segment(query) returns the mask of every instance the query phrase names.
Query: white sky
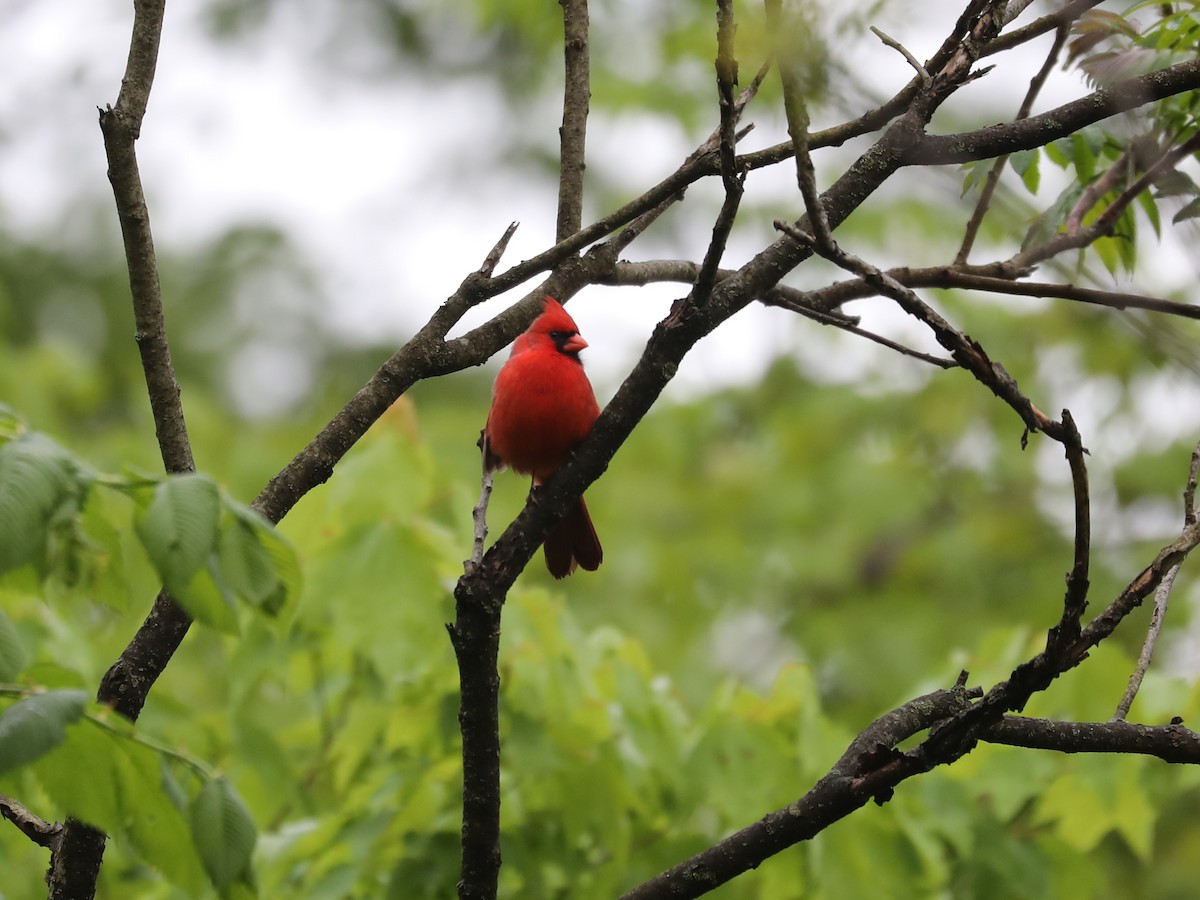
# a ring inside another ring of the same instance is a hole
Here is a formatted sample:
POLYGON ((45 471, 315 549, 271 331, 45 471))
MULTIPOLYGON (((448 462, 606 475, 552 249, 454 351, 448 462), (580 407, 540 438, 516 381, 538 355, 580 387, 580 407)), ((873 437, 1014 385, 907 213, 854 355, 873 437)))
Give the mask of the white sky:
MULTIPOLYGON (((480 260, 511 220, 522 222, 502 266, 536 254, 553 240, 554 186, 525 174, 496 169, 486 150, 488 135, 502 132, 505 112, 499 90, 476 79, 448 82, 342 79, 310 61, 324 26, 281 3, 282 13, 260 40, 228 47, 205 39, 195 3, 169 3, 157 79, 138 150, 157 241, 164 248, 214 237, 237 220, 264 220, 283 225, 319 273, 329 309, 329 326, 348 335, 393 336, 398 346, 480 260)), ((0 0, 0 214, 19 233, 58 235, 70 241, 72 229, 95 225, 63 220, 81 197, 109 197, 95 106, 114 101, 125 61, 132 7, 128 0, 0 0)), ((702 344, 681 370, 676 391, 754 378, 772 356, 789 351, 811 359, 827 377, 853 379, 866 367, 898 380, 924 377, 919 366, 862 341, 792 320, 785 313, 752 307, 702 344)), ((602 396, 611 392, 680 286, 635 290, 589 289, 570 307, 592 347, 585 354, 602 396)), ((589 126, 593 168, 628 176, 630 197, 673 170, 696 142, 676 126, 633 116, 616 121, 597 114, 589 126)), ((941 33, 930 27, 959 4, 898 4, 880 14, 879 25, 922 58, 935 49, 941 33)), ((888 93, 910 76, 904 60, 868 34, 854 41, 847 51, 888 93)), ((1044 50, 1039 44, 1010 75, 993 75, 968 88, 975 102, 1015 104, 1044 50)), ((291 367, 297 377, 270 381, 290 392, 304 391, 303 371, 278 348, 264 347, 239 362, 244 374, 291 367)), ((1164 288, 1194 281, 1196 271, 1174 238, 1165 241, 1155 269, 1164 288)), ((914 342, 924 338, 913 324, 878 301, 869 307, 869 325, 914 342)), ((727 259, 736 265, 773 238, 766 228, 746 230, 731 243, 727 259)), ((1047 108, 1084 93, 1074 75, 1059 75, 1050 84, 1039 107, 1047 108)), ((760 125, 746 145, 753 148, 784 139, 781 123, 764 111, 750 117, 760 125)), ((752 174, 749 188, 795 194, 790 167, 775 174, 752 174)), ((694 258, 701 256, 712 222, 693 215, 681 231, 694 258)), ((901 234, 874 260, 886 265, 903 260, 914 236, 901 234)), ((677 246, 635 247, 629 256, 684 252, 677 246)), ((489 302, 465 324, 475 324, 516 295, 489 302)), ((547 108, 544 126, 551 140, 558 125, 558 109, 547 108)), ((890 190, 912 189, 908 178, 890 190)), ((607 212, 589 204, 589 216, 607 212)))

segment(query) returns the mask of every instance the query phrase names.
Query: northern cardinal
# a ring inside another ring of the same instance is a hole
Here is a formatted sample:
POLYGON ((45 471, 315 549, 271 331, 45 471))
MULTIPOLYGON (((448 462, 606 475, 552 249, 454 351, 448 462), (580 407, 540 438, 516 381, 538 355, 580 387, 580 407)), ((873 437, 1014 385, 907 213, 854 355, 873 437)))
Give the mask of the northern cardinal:
MULTIPOLYGON (((542 314, 516 339, 510 356, 495 379, 493 400, 481 441, 485 474, 507 467, 532 477, 534 487, 548 479, 589 431, 599 414, 599 408, 578 353, 588 346, 568 313, 554 298, 546 296, 542 314)), ((593 572, 602 562, 602 549, 582 496, 548 535, 543 546, 547 568, 557 580, 569 575, 578 566, 593 572)))

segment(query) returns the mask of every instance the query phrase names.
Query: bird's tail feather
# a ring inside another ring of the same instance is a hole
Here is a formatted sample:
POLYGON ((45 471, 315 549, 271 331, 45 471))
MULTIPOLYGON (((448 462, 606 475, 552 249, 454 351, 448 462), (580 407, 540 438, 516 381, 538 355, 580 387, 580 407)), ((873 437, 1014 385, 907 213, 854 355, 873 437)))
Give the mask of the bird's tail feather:
POLYGON ((578 566, 590 571, 596 570, 603 560, 603 551, 583 498, 581 497, 578 503, 570 509, 564 517, 547 536, 543 549, 548 569, 556 579, 561 579, 572 573, 578 566))

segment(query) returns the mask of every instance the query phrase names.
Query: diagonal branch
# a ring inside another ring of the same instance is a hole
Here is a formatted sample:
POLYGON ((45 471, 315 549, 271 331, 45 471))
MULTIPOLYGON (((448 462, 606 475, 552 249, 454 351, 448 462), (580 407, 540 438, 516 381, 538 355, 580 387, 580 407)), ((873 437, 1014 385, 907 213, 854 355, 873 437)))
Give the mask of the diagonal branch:
MULTIPOLYGON (((1134 670, 1114 715, 1117 720, 1125 719, 1139 690, 1145 674, 1149 667, 1166 614, 1175 579, 1181 567, 1181 561, 1169 569, 1155 591, 1155 602, 1150 625, 1134 670)), ((1200 443, 1196 444, 1191 455, 1188 477, 1184 491, 1184 527, 1194 525, 1196 521, 1195 496, 1200 469, 1200 443)))
POLYGON ((875 795, 862 778, 877 767, 879 758, 888 758, 897 744, 969 705, 969 692, 961 688, 937 691, 914 699, 876 720, 856 737, 839 760, 815 786, 795 802, 766 816, 622 895, 621 900, 684 900, 699 897, 762 863, 771 856, 796 843, 807 840, 868 803, 875 795))
POLYGON ((904 165, 942 165, 963 163, 1042 146, 1104 119, 1183 92, 1200 89, 1200 59, 1193 59, 1114 84, 1041 114, 1012 122, 994 125, 968 132, 927 137, 907 148, 902 156, 904 165))
MULTIPOLYGON (((996 158, 989 170, 975 208, 966 227, 963 240, 955 259, 956 264, 966 263, 999 182, 1000 176, 1011 155, 1004 154, 996 158)), ((1057 61, 1067 39, 1069 31, 1069 21, 1062 21, 1057 28, 1054 41, 1041 67, 1032 80, 1016 116, 1018 120, 1028 117, 1035 101, 1057 61)))
POLYGON ((1090 226, 1080 226, 1078 221, 1073 222, 1074 228, 1052 236, 1042 243, 1014 256, 1009 263, 1020 268, 1025 268, 1069 250, 1085 247, 1111 232, 1120 217, 1132 202, 1157 179, 1167 172, 1173 170, 1178 163, 1200 150, 1200 134, 1196 134, 1183 143, 1167 151, 1111 202, 1090 226))
POLYGON ((4 795, 0 795, 0 818, 7 819, 32 842, 53 851, 57 849, 63 827, 62 823, 53 823, 44 821, 15 799, 4 795))

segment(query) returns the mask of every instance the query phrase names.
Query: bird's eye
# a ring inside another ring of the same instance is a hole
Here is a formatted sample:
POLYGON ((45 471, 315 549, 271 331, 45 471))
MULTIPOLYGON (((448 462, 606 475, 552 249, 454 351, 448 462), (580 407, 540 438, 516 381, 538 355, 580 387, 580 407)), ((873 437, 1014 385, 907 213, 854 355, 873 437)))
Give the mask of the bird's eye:
POLYGON ((560 344, 566 341, 571 335, 571 333, 564 331, 553 331, 548 334, 554 342, 560 344))

